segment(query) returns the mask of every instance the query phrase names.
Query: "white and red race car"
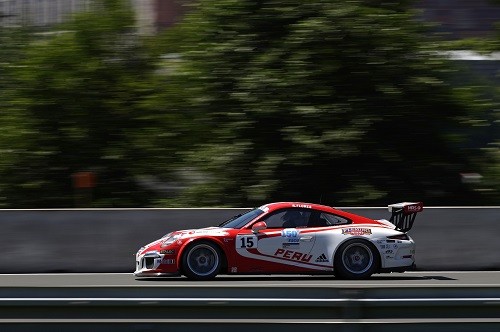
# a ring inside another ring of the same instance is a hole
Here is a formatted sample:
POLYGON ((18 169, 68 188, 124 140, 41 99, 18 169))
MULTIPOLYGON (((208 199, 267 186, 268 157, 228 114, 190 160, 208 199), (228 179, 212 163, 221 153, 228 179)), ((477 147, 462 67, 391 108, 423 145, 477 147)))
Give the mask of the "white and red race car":
POLYGON ((215 227, 176 231, 170 233, 140 249, 136 255, 136 264, 135 277, 151 277, 183 275, 196 280, 209 280, 220 274, 333 274, 337 277, 349 279, 363 279, 377 273, 411 270, 415 268, 415 243, 407 234, 413 225, 417 213, 423 210, 422 203, 401 203, 389 205, 389 210, 392 214, 390 220, 375 220, 323 205, 295 202, 281 202, 267 204, 232 218, 215 227))

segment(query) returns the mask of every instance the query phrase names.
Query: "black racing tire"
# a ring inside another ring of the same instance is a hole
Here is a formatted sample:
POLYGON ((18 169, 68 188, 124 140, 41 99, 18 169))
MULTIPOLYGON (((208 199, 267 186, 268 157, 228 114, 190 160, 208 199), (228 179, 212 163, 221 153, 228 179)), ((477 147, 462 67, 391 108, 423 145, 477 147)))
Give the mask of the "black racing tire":
POLYGON ((380 265, 380 257, 378 252, 370 242, 362 239, 354 239, 344 242, 338 249, 335 255, 334 262, 334 273, 336 277, 343 279, 367 279, 374 273, 377 271, 380 265))
POLYGON ((182 269, 185 276, 192 280, 211 280, 219 273, 223 257, 218 246, 208 241, 199 241, 189 245, 184 252, 182 256, 182 269))

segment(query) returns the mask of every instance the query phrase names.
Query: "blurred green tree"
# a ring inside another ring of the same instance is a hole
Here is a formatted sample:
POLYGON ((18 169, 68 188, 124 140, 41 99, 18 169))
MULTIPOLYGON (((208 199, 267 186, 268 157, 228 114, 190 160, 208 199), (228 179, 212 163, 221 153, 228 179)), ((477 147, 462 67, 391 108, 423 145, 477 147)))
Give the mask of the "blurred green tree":
MULTIPOLYGON (((447 41, 440 44, 443 50, 464 52, 464 50, 473 52, 486 59, 479 61, 463 60, 458 62, 462 63, 460 69, 461 75, 457 78, 461 86, 467 85, 474 88, 478 97, 475 102, 482 105, 486 112, 465 120, 470 124, 468 134, 471 138, 468 145, 474 144, 476 151, 471 151, 471 158, 474 162, 474 168, 479 173, 465 174, 464 180, 471 190, 481 193, 481 204, 497 205, 500 198, 500 102, 499 94, 500 90, 500 70, 498 56, 500 49, 500 21, 498 21, 494 30, 484 32, 478 37, 447 41), (480 154, 476 149, 480 148, 480 154)), ((500 0, 489 0, 492 5, 500 5, 500 0)))
POLYGON ((91 170, 98 176, 93 206, 145 206, 155 201, 163 205, 252 205, 273 200, 302 200, 336 205, 383 204, 400 200, 423 200, 428 204, 471 204, 482 201, 472 187, 460 182, 460 173, 474 171, 470 153, 461 148, 457 127, 470 125, 470 119, 482 114, 483 105, 474 102, 475 90, 471 87, 451 83, 455 73, 448 61, 439 55, 440 44, 426 37, 424 28, 409 9, 410 2, 315 0, 305 2, 297 0, 198 0, 183 23, 159 38, 142 39, 133 32, 133 13, 126 3, 118 0, 102 0, 89 12, 80 14, 50 34, 37 35, 35 40, 23 44, 3 36, 0 54, 0 72, 6 79, 0 82, 2 131, 0 135, 0 205, 12 207, 64 207, 73 205, 72 173, 91 170), (181 170, 186 177, 201 177, 174 199, 156 200, 180 183, 165 184, 162 180, 173 179, 176 170, 181 170))
MULTIPOLYGON (((31 41, 31 32, 24 28, 4 27, 3 25, 0 29, 0 121, 1 128, 0 133, 0 173, 10 169, 14 165, 20 163, 23 156, 22 152, 26 145, 24 141, 24 137, 23 133, 27 130, 27 123, 19 112, 14 111, 16 108, 15 95, 17 88, 17 78, 15 74, 19 60, 23 58, 25 45, 31 41)), ((5 206, 7 191, 11 182, 0 178, 0 207, 5 206)))
POLYGON ((455 147, 460 135, 451 134, 469 115, 481 110, 473 103, 474 91, 466 87, 454 87, 449 82, 453 71, 448 61, 439 55, 438 43, 426 36, 423 24, 414 18, 409 1, 392 2, 372 0, 345 1, 335 0, 198 0, 180 26, 168 32, 165 40, 180 42, 177 50, 183 62, 172 76, 170 89, 188 95, 185 110, 196 114, 207 128, 202 141, 184 154, 189 164, 197 166, 209 175, 207 181, 184 192, 181 201, 197 205, 253 205, 272 200, 302 200, 336 205, 365 204, 384 204, 400 200, 423 200, 429 204, 468 204, 477 199, 474 192, 460 182, 460 172, 470 169, 468 154, 455 147))
MULTIPOLYGON (((142 104, 151 91, 155 67, 141 41, 134 33, 134 13, 125 2, 117 0, 101 0, 90 11, 78 14, 69 22, 57 27, 48 33, 37 34, 31 42, 24 45, 19 59, 10 67, 9 74, 15 78, 15 85, 6 89, 8 103, 2 110, 2 121, 10 119, 8 127, 4 124, 0 141, 2 148, 2 161, 0 165, 1 201, 4 206, 24 208, 45 207, 69 207, 74 205, 74 191, 72 187, 72 174, 81 171, 91 171, 97 175, 97 185, 93 193, 94 206, 141 206, 147 203, 149 198, 142 189, 137 187, 134 176, 139 173, 145 150, 140 145, 140 137, 152 121, 143 112, 142 104)), ((88 201, 90 193, 84 193, 84 198, 88 201)))

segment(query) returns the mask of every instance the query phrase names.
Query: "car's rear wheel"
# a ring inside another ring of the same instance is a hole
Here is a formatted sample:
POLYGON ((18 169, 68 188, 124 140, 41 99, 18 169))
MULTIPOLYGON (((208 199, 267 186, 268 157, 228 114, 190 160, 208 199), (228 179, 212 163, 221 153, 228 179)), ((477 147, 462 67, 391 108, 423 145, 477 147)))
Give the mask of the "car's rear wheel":
POLYGON ((189 279, 198 280, 209 280, 215 278, 219 271, 221 266, 222 256, 219 248, 215 244, 204 241, 202 242, 197 242, 190 245, 185 251, 182 257, 182 262, 183 272, 189 279))
POLYGON ((378 269, 380 262, 380 258, 378 254, 374 249, 372 244, 367 241, 358 239, 354 239, 346 242, 341 245, 337 251, 334 261, 334 272, 337 277, 345 279, 364 279, 369 277, 378 269))

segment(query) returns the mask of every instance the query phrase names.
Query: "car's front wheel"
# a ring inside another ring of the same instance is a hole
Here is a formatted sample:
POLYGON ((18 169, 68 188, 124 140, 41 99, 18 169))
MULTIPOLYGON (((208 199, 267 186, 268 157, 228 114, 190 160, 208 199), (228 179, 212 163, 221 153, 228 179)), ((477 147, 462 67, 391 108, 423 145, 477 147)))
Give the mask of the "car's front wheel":
POLYGON ((209 280, 215 278, 219 271, 220 270, 222 257, 220 250, 215 244, 204 241, 202 242, 197 242, 190 245, 185 251, 182 257, 182 262, 183 272, 189 279, 198 280, 209 280))
POLYGON ((334 261, 334 272, 337 277, 345 279, 364 279, 370 277, 377 269, 380 263, 380 258, 377 252, 374 250, 372 245, 367 241, 358 239, 354 239, 346 242, 341 245, 337 251, 334 261))

